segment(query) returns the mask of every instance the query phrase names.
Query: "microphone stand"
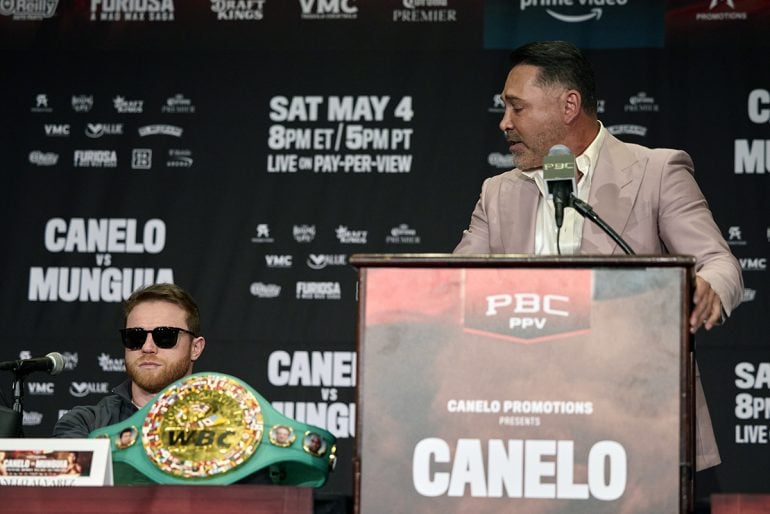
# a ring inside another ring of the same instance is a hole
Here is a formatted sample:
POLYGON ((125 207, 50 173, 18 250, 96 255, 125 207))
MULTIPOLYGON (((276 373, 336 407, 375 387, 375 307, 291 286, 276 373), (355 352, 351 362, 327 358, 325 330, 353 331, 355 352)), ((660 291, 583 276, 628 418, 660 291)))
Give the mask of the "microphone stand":
POLYGON ((14 378, 12 383, 12 387, 14 392, 14 401, 12 410, 0 405, 0 437, 16 438, 23 437, 22 423, 23 417, 23 381, 21 375, 14 373, 14 378))
POLYGON ((570 194, 569 205, 584 217, 589 219, 597 225, 619 245, 626 255, 635 255, 635 253, 627 243, 603 220, 598 216, 590 205, 576 197, 574 194, 570 194))

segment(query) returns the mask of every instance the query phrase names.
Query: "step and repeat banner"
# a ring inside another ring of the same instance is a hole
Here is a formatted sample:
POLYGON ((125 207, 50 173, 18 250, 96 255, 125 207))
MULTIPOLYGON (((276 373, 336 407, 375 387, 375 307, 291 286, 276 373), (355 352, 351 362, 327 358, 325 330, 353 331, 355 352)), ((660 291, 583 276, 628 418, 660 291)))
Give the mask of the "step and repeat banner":
MULTIPOLYGON (((0 166, 3 184, 0 219, 5 244, 0 255, 0 319, 5 339, 0 360, 34 357, 58 350, 66 357, 66 371, 57 376, 31 375, 25 383, 24 428, 27 436, 46 437, 60 414, 77 404, 94 404, 124 379, 121 302, 137 287, 154 282, 177 282, 200 302, 207 348, 195 371, 221 371, 244 379, 288 416, 326 428, 339 438, 340 464, 324 490, 350 496, 356 416, 356 272, 347 262, 352 253, 451 252, 468 223, 483 179, 513 166, 498 128, 503 106, 498 96, 508 70, 509 50, 532 39, 565 38, 585 49, 594 64, 599 84, 599 117, 612 133, 629 142, 686 149, 694 157, 697 177, 726 239, 744 268, 745 301, 725 326, 696 338, 699 361, 724 463, 698 475, 698 493, 768 491, 768 476, 755 465, 770 460, 770 355, 765 327, 768 311, 770 128, 769 4, 762 0, 562 0, 4 0, 0 2, 0 166)), ((0 384, 1 402, 11 404, 10 374, 0 384)))

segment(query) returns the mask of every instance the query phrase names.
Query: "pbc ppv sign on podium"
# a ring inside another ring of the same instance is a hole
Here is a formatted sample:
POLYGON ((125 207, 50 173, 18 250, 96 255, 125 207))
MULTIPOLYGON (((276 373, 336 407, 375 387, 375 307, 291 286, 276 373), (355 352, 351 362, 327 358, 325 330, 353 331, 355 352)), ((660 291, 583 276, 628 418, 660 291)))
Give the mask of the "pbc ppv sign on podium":
POLYGON ((559 513, 682 512, 688 509, 691 484, 688 474, 693 463, 690 395, 693 373, 686 325, 692 262, 691 258, 621 259, 577 258, 513 259, 361 255, 350 260, 360 268, 359 348, 360 378, 356 500, 358 512, 500 512, 559 513))

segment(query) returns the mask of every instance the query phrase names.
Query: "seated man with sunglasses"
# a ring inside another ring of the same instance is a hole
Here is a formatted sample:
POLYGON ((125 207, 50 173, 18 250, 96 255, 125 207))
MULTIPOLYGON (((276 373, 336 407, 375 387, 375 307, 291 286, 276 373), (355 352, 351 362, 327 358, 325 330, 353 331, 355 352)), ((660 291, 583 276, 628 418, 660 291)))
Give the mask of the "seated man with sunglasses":
POLYGON ((205 339, 200 334, 200 319, 197 305, 188 293, 174 284, 155 284, 135 291, 124 304, 125 328, 120 330, 125 350, 125 362, 128 379, 113 389, 112 393, 93 406, 77 406, 61 417, 54 427, 54 437, 75 438, 85 438, 93 430, 117 423, 128 418, 153 399, 155 395, 171 383, 192 373, 193 364, 200 356, 205 346, 205 339))

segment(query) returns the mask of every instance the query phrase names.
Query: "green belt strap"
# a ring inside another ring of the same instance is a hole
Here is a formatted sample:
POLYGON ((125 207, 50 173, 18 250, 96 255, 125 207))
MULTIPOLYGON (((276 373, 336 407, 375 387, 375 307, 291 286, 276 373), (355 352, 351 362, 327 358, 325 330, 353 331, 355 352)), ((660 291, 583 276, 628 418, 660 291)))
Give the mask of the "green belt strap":
POLYGON ((199 484, 218 485, 234 483, 266 467, 270 467, 270 476, 275 484, 320 487, 326 482, 329 472, 336 463, 336 439, 328 431, 290 419, 277 411, 265 399, 246 383, 234 377, 219 373, 197 373, 185 377, 168 386, 151 401, 127 420, 92 432, 89 437, 108 437, 111 441, 115 480, 118 484, 145 482, 164 484, 199 484))

